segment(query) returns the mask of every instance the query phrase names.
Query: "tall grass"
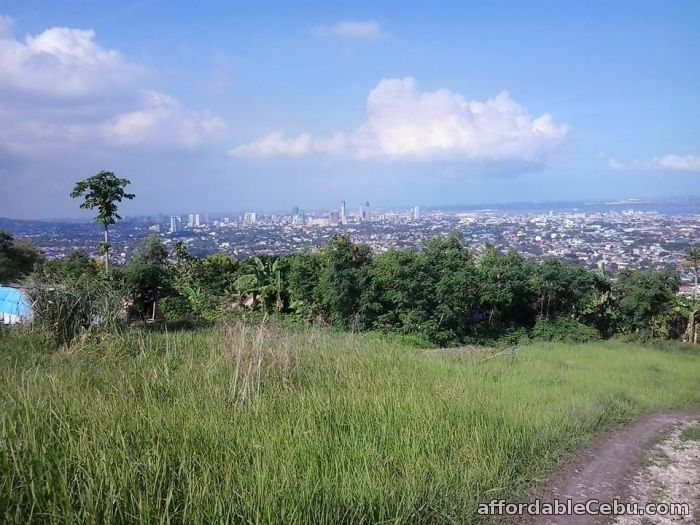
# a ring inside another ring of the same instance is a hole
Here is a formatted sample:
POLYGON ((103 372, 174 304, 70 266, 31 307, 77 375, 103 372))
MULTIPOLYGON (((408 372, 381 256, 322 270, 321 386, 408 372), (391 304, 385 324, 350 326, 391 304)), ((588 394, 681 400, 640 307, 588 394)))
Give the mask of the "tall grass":
POLYGON ((612 343, 568 347, 563 345, 534 346, 500 356, 481 351, 424 352, 373 336, 234 325, 206 331, 163 334, 130 333, 109 343, 99 342, 61 352, 47 352, 34 337, 21 335, 0 339, 0 523, 473 523, 477 503, 494 498, 517 498, 554 467, 559 459, 582 445, 594 433, 651 410, 700 404, 700 355, 687 351, 662 351, 612 343))
POLYGON ((22 284, 32 303, 33 319, 32 325, 33 329, 55 347, 68 346, 77 338, 89 336, 96 332, 103 334, 118 334, 126 325, 125 294, 112 284, 104 280, 87 276, 76 281, 53 279, 32 275, 22 284))

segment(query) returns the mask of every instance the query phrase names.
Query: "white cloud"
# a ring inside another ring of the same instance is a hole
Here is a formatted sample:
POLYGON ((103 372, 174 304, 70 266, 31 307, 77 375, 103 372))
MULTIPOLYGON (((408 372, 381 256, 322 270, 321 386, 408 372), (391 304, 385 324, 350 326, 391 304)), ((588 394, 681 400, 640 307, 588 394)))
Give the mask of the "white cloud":
POLYGON ((277 156, 297 157, 313 153, 346 154, 362 159, 387 159, 417 161, 447 161, 480 163, 513 161, 533 163, 540 162, 564 141, 568 132, 568 126, 555 124, 551 115, 547 114, 533 118, 505 92, 485 102, 469 101, 459 94, 443 89, 432 92, 420 92, 412 78, 382 80, 369 94, 367 101, 367 119, 355 132, 336 134, 332 138, 314 139, 308 132, 288 139, 281 130, 248 144, 234 148, 229 153, 234 156, 263 158, 277 156))
POLYGON ((305 133, 295 138, 286 138, 283 131, 275 131, 250 144, 239 146, 231 150, 232 156, 245 157, 273 157, 278 156, 297 157, 305 155, 311 152, 313 148, 310 135, 305 133))
POLYGON ((389 34, 381 30, 380 26, 376 20, 371 19, 365 21, 349 20, 343 21, 330 25, 318 25, 311 28, 311 34, 316 37, 321 38, 334 38, 352 40, 368 40, 370 41, 388 38, 389 34))
POLYGON ((639 170, 662 171, 677 171, 700 172, 700 156, 692 155, 666 155, 661 157, 656 157, 650 160, 639 161, 621 162, 613 158, 608 159, 608 166, 614 170, 639 170))
POLYGON ((4 39, 9 38, 13 35, 15 20, 11 17, 0 14, 0 39, 4 39))
POLYGON ((124 147, 166 147, 171 144, 176 144, 186 148, 197 148, 205 138, 222 138, 226 133, 226 125, 219 117, 206 113, 196 112, 184 107, 174 98, 158 92, 145 92, 143 108, 119 114, 103 126, 103 132, 109 143, 124 147))
POLYGON ((107 90, 111 92, 133 82, 138 73, 138 68, 127 63, 118 52, 105 49, 94 43, 94 31, 63 28, 51 28, 35 36, 28 35, 23 42, 12 38, 0 40, 0 90, 24 93, 32 93, 55 97, 83 97, 107 90))
POLYGON ((188 109, 175 99, 166 95, 145 91, 139 87, 145 76, 144 69, 127 61, 120 52, 103 48, 95 42, 95 31, 66 28, 50 28, 37 35, 28 35, 22 41, 7 34, 8 18, 3 16, 0 21, 0 49, 0 137, 5 152, 20 156, 50 151, 54 152, 74 146, 147 148, 152 146, 176 148, 194 148, 207 140, 220 138, 226 127, 219 117, 188 109))

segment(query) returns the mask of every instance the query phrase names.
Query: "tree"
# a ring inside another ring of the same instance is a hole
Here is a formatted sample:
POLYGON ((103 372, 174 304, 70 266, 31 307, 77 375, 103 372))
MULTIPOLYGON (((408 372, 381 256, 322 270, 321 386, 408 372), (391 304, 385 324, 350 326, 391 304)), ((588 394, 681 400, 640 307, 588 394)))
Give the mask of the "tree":
POLYGON ((35 265, 43 259, 39 251, 28 243, 16 243, 13 236, 7 232, 0 230, 0 283, 8 283, 18 281, 25 277, 31 273, 35 265))
POLYGON ((517 326, 533 326, 536 314, 536 300, 535 293, 532 288, 530 278, 535 268, 526 262, 522 256, 515 252, 503 254, 492 247, 488 247, 479 260, 479 299, 481 308, 487 316, 486 321, 489 329, 515 328, 517 326))
POLYGON ((435 239, 425 244, 422 260, 427 266, 425 275, 433 275, 429 279, 434 282, 434 290, 436 305, 432 312, 434 331, 433 340, 444 346, 467 341, 468 337, 474 335, 475 321, 478 300, 477 293, 478 276, 472 255, 465 246, 462 237, 458 235, 451 235, 445 238, 435 239))
POLYGON ((311 320, 318 310, 318 287, 321 264, 321 258, 318 254, 306 253, 296 253, 283 259, 283 271, 290 309, 300 318, 306 320, 311 320))
POLYGON ((283 302, 282 298, 283 288, 281 273, 279 266, 280 258, 263 260, 259 257, 254 257, 253 261, 255 265, 255 273, 256 281, 263 311, 266 313, 274 302, 275 310, 277 313, 281 313, 283 308, 283 302))
POLYGON ((624 270, 619 273, 615 286, 619 301, 620 314, 623 332, 632 332, 649 331, 651 336, 655 335, 655 324, 658 318, 666 313, 673 307, 679 286, 678 274, 665 271, 636 271, 624 270))
POLYGON ((138 248, 134 256, 131 260, 124 273, 124 277, 139 312, 143 317, 155 317, 155 307, 157 299, 170 291, 171 277, 167 261, 168 254, 167 249, 159 237, 153 236, 144 241, 138 248))
POLYGON ((226 294, 233 284, 236 279, 239 266, 238 260, 223 253, 217 253, 205 257, 201 262, 201 278, 206 289, 210 294, 220 296, 226 294))
POLYGON ((693 302, 687 309, 688 322, 685 332, 685 340, 694 343, 698 343, 698 328, 697 317, 699 304, 697 299, 698 281, 698 275, 700 272, 700 247, 692 247, 687 250, 684 261, 684 266, 692 271, 694 275, 693 302))
POLYGON ((341 235, 332 238, 324 249, 322 255, 322 267, 320 272, 318 292, 321 305, 326 315, 333 325, 344 328, 351 327, 359 314, 360 298, 365 285, 366 270, 371 261, 371 251, 368 246, 354 244, 347 236, 341 235))
POLYGON ((688 269, 692 271, 694 275, 694 283, 693 300, 697 302, 698 276, 700 272, 700 247, 692 247, 687 250, 684 261, 684 266, 688 269))
POLYGON ((114 173, 106 171, 101 171, 97 174, 84 180, 77 182, 70 196, 74 198, 84 197, 84 202, 79 206, 84 209, 92 209, 97 208, 98 212, 95 221, 101 224, 104 228, 104 241, 100 246, 100 253, 104 254, 105 272, 109 272, 109 252, 110 246, 108 237, 109 229, 121 217, 118 213, 117 203, 125 199, 132 200, 136 195, 129 193, 125 193, 124 189, 130 184, 129 180, 116 177, 114 173))
POLYGON ((76 250, 71 253, 62 261, 55 264, 55 268, 58 275, 65 279, 69 280, 76 281, 85 275, 94 276, 98 273, 98 267, 94 260, 89 257, 83 250, 76 250))

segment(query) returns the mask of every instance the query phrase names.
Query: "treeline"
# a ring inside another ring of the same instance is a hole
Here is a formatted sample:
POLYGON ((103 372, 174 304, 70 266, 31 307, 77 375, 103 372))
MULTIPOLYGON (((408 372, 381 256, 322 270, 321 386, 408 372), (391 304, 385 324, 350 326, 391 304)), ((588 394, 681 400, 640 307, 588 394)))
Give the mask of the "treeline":
POLYGON ((515 344, 526 338, 553 340, 586 341, 620 334, 632 338, 682 339, 694 326, 696 303, 678 298, 679 275, 668 271, 622 271, 613 279, 554 258, 538 262, 529 261, 516 252, 502 253, 491 247, 477 257, 458 236, 432 239, 420 251, 394 250, 374 257, 367 245, 354 244, 347 236, 337 236, 318 253, 300 253, 279 257, 257 257, 243 261, 219 253, 202 259, 191 256, 180 242, 171 253, 158 237, 151 238, 138 248, 128 265, 104 275, 96 262, 77 252, 61 263, 45 263, 40 272, 44 280, 76 283, 105 278, 129 298, 131 318, 165 317, 169 322, 211 323, 228 316, 254 317, 276 315, 292 321, 328 324, 345 330, 372 330, 409 335, 427 344, 446 346, 462 344, 515 344))

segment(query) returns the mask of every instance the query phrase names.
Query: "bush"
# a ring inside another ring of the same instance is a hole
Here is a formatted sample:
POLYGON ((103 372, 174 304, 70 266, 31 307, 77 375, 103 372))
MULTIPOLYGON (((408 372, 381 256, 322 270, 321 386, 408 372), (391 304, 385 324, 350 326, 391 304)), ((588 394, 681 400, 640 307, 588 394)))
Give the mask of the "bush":
POLYGON ((551 341, 571 343, 582 343, 600 340, 601 336, 600 332, 594 328, 583 324, 573 319, 561 318, 557 318, 550 320, 539 318, 532 330, 531 334, 533 339, 543 341, 551 341))
POLYGON ((508 348, 527 345, 531 342, 527 330, 521 328, 508 332, 497 339, 491 344, 497 348, 508 348))
POLYGON ((33 314, 33 327, 50 341, 54 347, 69 346, 77 337, 99 333, 118 333, 126 326, 127 320, 125 295, 118 285, 106 277, 96 277, 85 275, 76 280, 61 278, 55 275, 50 276, 34 274, 24 282, 24 289, 32 302, 33 314))

